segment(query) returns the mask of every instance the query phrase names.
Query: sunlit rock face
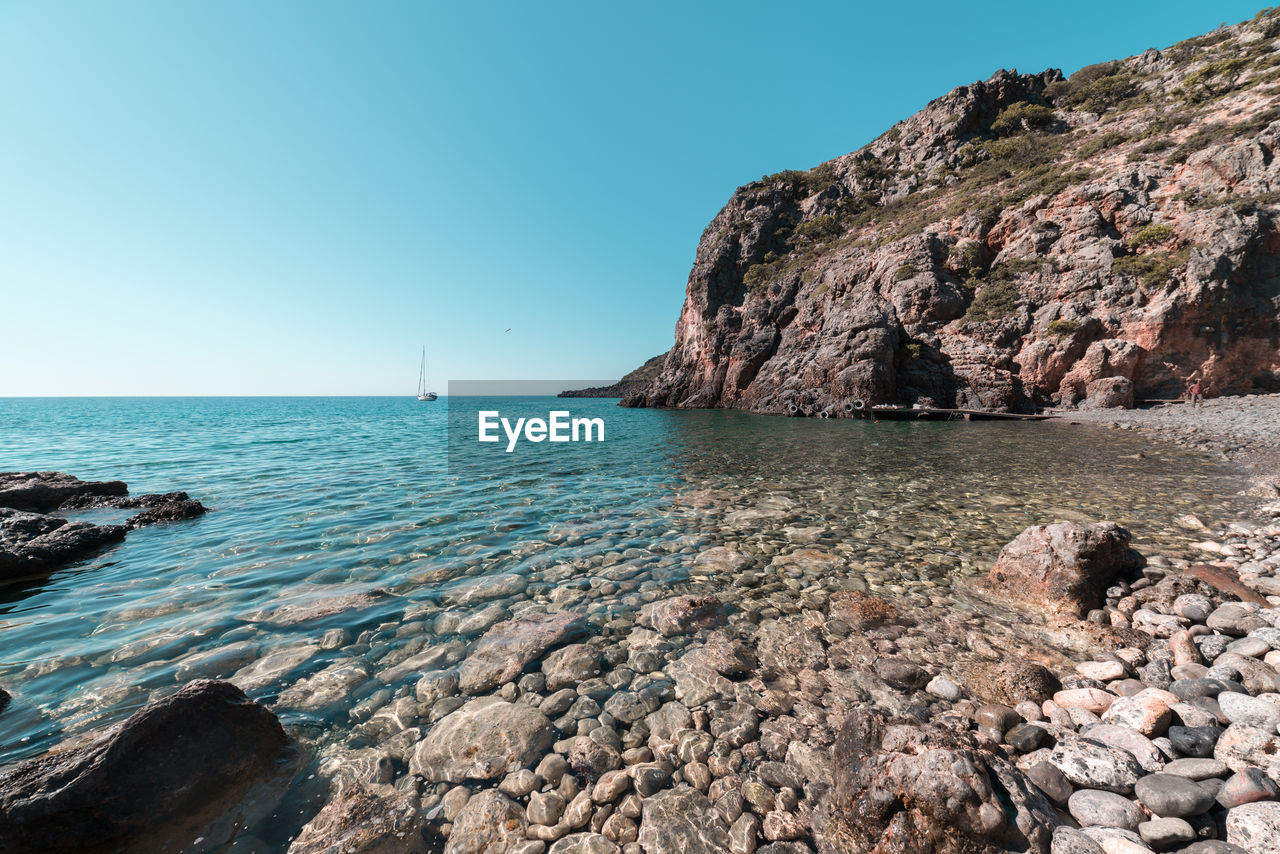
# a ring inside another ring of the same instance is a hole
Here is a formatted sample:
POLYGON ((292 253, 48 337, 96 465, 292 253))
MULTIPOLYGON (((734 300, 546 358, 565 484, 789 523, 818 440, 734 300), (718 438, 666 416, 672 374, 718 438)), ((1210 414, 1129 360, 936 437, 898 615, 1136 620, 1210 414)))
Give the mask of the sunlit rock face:
POLYGON ((1276 19, 1265 17, 1125 60, 1088 67, 1064 80, 1056 69, 1029 76, 1007 71, 954 90, 859 150, 804 172, 782 172, 740 187, 702 234, 671 351, 656 379, 623 400, 630 406, 727 407, 779 414, 842 414, 853 401, 1026 410, 1042 405, 1126 406, 1135 399, 1176 397, 1194 373, 1212 394, 1280 390, 1280 242, 1275 219, 1280 207, 1280 163, 1273 156, 1280 130, 1280 110, 1265 78, 1276 53, 1276 19))

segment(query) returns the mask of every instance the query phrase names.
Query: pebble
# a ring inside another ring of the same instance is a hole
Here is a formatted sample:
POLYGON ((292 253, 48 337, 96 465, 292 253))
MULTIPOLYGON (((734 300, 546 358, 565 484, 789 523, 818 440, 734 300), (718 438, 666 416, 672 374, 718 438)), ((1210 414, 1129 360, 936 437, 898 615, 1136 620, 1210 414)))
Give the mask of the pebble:
POLYGON ((1082 826, 1120 827, 1135 831, 1146 816, 1136 803, 1121 795, 1105 791, 1086 789, 1079 789, 1070 796, 1067 805, 1069 813, 1082 826))
POLYGON ((1161 817, 1185 817, 1198 815, 1208 810, 1214 803, 1213 796, 1195 782, 1186 778, 1170 774, 1156 773, 1144 777, 1137 781, 1134 792, 1137 798, 1155 815, 1161 817))

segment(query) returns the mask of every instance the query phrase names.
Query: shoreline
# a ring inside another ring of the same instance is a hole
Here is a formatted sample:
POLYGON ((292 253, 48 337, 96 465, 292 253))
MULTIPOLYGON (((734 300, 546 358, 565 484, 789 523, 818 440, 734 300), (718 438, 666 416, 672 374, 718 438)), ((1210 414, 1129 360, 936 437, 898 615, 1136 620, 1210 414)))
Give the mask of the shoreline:
MULTIPOLYGON (((296 819, 289 839, 242 837, 232 850, 373 850, 392 838, 420 840, 414 852, 486 850, 536 854, 699 852, 843 854, 902 832, 893 815, 909 815, 911 828, 992 850, 1140 851, 1158 837, 1160 850, 1233 852, 1244 848, 1191 848, 1198 841, 1244 839, 1280 814, 1280 767, 1263 758, 1280 737, 1255 725, 1269 710, 1215 694, 1240 692, 1280 710, 1275 671, 1280 662, 1280 610, 1231 601, 1253 585, 1280 593, 1280 527, 1238 521, 1212 533, 1204 565, 1153 555, 1142 571, 1124 563, 1121 535, 1097 534, 1113 553, 1107 574, 1069 615, 1052 602, 1013 604, 985 577, 956 585, 954 598, 907 595, 866 582, 876 571, 851 564, 807 529, 791 528, 786 549, 711 536, 680 552, 689 574, 665 584, 636 580, 635 554, 582 566, 528 599, 467 603, 409 606, 403 625, 430 624, 447 641, 364 654, 371 644, 340 650, 327 632, 319 645, 338 654, 333 663, 277 693, 256 694, 267 709, 329 709, 352 702, 353 731, 287 726, 299 744, 316 755, 314 793, 327 792, 321 812, 296 819), (632 613, 619 602, 601 612, 591 597, 631 592, 644 604, 632 613), (864 813, 886 796, 909 810, 868 818, 864 813), (966 795, 940 799, 924 779, 966 795), (1172 792, 1199 811, 1158 801, 1172 792), (1010 793, 1012 806, 992 794, 996 781, 1010 793), (594 589, 567 583, 580 574, 594 589), (367 698, 361 685, 384 685, 367 698)), ((253 619, 302 622, 391 606, 396 592, 375 591, 265 611, 253 619)), ((250 661, 230 683, 268 684, 316 649, 298 647, 267 671, 250 661)), ((1030 555, 1052 555, 1058 573, 1092 561, 1086 550, 1057 552, 1044 540, 1031 542, 1030 555)), ((1265 449, 1242 432, 1236 459, 1266 459, 1265 449)), ((1065 420, 1138 422, 1128 411, 1065 420)), ((12 770, 0 770, 0 804, 12 770)), ((1152 438, 1178 436, 1150 427, 1152 438)))

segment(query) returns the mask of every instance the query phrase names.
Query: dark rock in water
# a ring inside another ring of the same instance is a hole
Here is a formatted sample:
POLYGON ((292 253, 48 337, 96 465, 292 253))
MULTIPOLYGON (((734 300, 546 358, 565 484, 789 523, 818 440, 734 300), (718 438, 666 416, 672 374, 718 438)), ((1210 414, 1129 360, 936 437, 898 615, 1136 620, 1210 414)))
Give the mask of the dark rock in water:
POLYGON ((203 514, 206 508, 183 492, 128 497, 126 485, 120 481, 86 482, 72 476, 55 472, 0 473, 0 583, 45 575, 73 560, 85 557, 100 549, 123 539, 127 531, 156 522, 190 518, 203 514), (143 508, 123 525, 101 525, 46 515, 45 511, 83 509, 97 507, 143 508))
POLYGON ((1111 522, 1089 523, 1064 522, 1046 526, 1040 525, 1029 527, 1003 548, 988 577, 989 588, 994 595, 1027 603, 1052 614, 1063 614, 1079 618, 1102 605, 1106 588, 1118 577, 1141 567, 1145 561, 1129 546, 1132 537, 1127 530, 1111 522))
POLYGON ((878 850, 888 852, 928 851, 984 854, 1014 850, 1047 853, 1058 820, 1050 802, 1024 774, 973 735, 910 722, 890 723, 873 713, 857 709, 848 716, 835 745, 835 786, 813 818, 815 839, 822 854, 878 850))
POLYGON ((728 828, 719 812, 705 795, 689 786, 683 785, 677 788, 663 791, 643 801, 643 814, 639 830, 638 842, 646 852, 680 852, 684 854, 717 854, 729 850, 728 828))
MULTIPOLYGON (((184 492, 176 492, 160 495, 141 496, 142 499, 156 499, 153 503, 140 505, 146 508, 126 521, 126 525, 132 529, 155 523, 185 520, 198 517, 206 513, 208 508, 198 501, 193 500, 184 492)), ((127 503, 117 506, 132 506, 127 503)))
POLYGON ((198 680, 170 696, 147 705, 118 726, 92 737, 21 763, 0 774, 0 854, 89 854, 122 851, 138 854, 217 850, 233 833, 269 815, 300 764, 301 757, 274 716, 230 683, 198 680))
POLYGON ((101 508, 138 509, 143 511, 127 519, 126 523, 131 529, 158 522, 195 518, 207 512, 207 508, 198 501, 192 500, 186 492, 177 491, 163 494, 146 494, 138 496, 105 496, 93 494, 79 494, 68 499, 57 507, 61 511, 101 508))
POLYGON ((4 689, 0 686, 0 711, 3 711, 11 701, 11 695, 4 689))
POLYGON ((1062 688, 1058 678, 1046 668, 1033 662, 1012 659, 998 662, 982 661, 955 665, 953 669, 968 692, 974 697, 996 703, 1012 706, 1024 700, 1042 703, 1062 688))
POLYGON ((530 765, 546 753, 551 744, 553 731, 550 719, 529 705, 509 703, 493 695, 472 700, 437 722, 417 747, 409 769, 411 773, 423 776, 428 782, 478 780, 497 778, 530 765))
POLYGON ((582 614, 563 611, 547 614, 529 614, 494 625, 480 639, 459 670, 459 684, 462 691, 469 694, 480 694, 516 678, 528 664, 539 658, 546 650, 579 636, 585 631, 586 619, 582 614))
POLYGON ((641 609, 636 621, 642 626, 651 628, 666 636, 685 634, 722 623, 724 618, 721 601, 713 596, 694 596, 686 595, 673 597, 648 604, 641 609))
POLYGON ((127 486, 123 481, 87 482, 70 475, 58 472, 9 472, 0 474, 0 507, 35 512, 46 512, 57 508, 70 499, 85 496, 123 496, 127 494, 127 486))
POLYGON ((84 522, 70 522, 61 518, 0 507, 0 582, 32 577, 48 573, 71 561, 88 555, 106 546, 120 541, 124 538, 127 528, 119 525, 97 525, 84 522))
POLYGON ((425 854, 429 849, 425 833, 428 823, 408 793, 400 792, 389 786, 366 786, 352 785, 337 791, 325 806, 301 831, 288 850, 288 854, 326 854, 339 851, 346 854, 425 854))

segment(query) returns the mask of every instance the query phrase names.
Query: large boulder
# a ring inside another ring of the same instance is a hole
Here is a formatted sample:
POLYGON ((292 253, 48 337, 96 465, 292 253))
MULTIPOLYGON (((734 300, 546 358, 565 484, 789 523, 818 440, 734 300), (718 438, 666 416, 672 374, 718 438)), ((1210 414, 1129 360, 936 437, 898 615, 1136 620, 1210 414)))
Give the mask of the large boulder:
POLYGON ((389 786, 357 786, 345 787, 336 792, 325 806, 301 831, 288 850, 288 854, 330 854, 335 851, 344 854, 425 854, 430 849, 425 834, 429 824, 408 793, 400 792, 389 786))
POLYGON ((566 611, 545 614, 529 614, 494 625, 481 637, 459 670, 459 685, 464 693, 481 694, 516 678, 528 664, 536 660, 547 650, 581 635, 585 631, 586 619, 584 615, 566 611))
POLYGON ((91 854, 125 851, 135 854, 214 851, 239 831, 270 814, 301 763, 301 754, 290 742, 275 716, 229 683, 199 679, 170 696, 150 703, 118 726, 21 763, 0 774, 0 854, 91 854))
POLYGON ((541 712, 528 705, 509 703, 493 695, 472 700, 439 721, 418 745, 410 764, 410 773, 423 776, 428 782, 494 779, 528 766, 543 756, 551 745, 553 730, 550 720, 541 712))
POLYGON ((43 513, 57 508, 70 499, 81 496, 123 496, 127 494, 127 485, 121 481, 105 481, 101 482, 85 481, 62 472, 0 472, 0 507, 43 513))
POLYGON ((1057 818, 1052 805, 1025 775, 996 752, 994 745, 971 733, 959 733, 911 721, 889 722, 873 712, 854 710, 846 720, 835 746, 835 784, 814 816, 815 841, 821 854, 862 854, 866 852, 936 852, 940 854, 992 854, 1014 850, 1048 854, 1057 818))
POLYGON ((1016 600, 1051 614, 1083 617, 1090 610, 1102 606, 1105 588, 1117 577, 1140 568, 1144 561, 1130 546, 1131 533, 1112 522, 1087 523, 1065 522, 1029 527, 1003 548, 987 579, 989 591, 1000 598, 1016 600))

